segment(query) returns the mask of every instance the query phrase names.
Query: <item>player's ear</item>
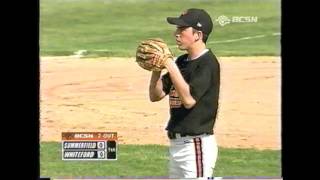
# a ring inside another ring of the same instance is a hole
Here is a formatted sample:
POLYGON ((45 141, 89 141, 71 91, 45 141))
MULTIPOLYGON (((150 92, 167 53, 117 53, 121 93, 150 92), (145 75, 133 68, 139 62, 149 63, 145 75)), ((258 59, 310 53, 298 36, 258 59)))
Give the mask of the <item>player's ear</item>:
POLYGON ((198 31, 194 34, 196 34, 196 41, 197 41, 203 38, 203 33, 200 31, 198 31))
POLYGON ((198 31, 198 35, 199 39, 198 37, 197 41, 201 39, 203 39, 203 32, 202 31, 198 31))

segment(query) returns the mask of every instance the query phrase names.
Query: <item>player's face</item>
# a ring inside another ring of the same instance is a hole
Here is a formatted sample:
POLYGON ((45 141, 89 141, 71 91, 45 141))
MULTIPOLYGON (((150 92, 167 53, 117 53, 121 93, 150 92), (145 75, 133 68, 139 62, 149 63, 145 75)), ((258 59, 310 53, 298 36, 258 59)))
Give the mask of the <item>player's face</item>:
POLYGON ((179 49, 182 50, 186 50, 190 48, 191 46, 195 41, 197 37, 196 36, 194 32, 192 27, 185 27, 177 26, 176 30, 174 34, 176 39, 176 44, 177 44, 179 49))

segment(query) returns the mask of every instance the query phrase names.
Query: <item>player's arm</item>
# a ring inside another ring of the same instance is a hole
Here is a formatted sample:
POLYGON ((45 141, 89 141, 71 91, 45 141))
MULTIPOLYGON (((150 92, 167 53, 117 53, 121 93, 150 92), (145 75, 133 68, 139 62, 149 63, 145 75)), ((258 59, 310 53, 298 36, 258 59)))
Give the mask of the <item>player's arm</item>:
POLYGON ((196 101, 192 96, 190 92, 190 88, 188 84, 184 79, 177 66, 173 61, 167 61, 169 62, 165 64, 165 66, 168 71, 169 72, 172 83, 174 86, 185 108, 189 109, 193 107, 196 103, 196 101))
POLYGON ((149 95, 150 101, 154 102, 156 101, 160 101, 164 96, 165 98, 166 94, 163 90, 163 86, 162 81, 160 77, 161 77, 161 72, 157 71, 153 71, 152 74, 149 87, 149 95))

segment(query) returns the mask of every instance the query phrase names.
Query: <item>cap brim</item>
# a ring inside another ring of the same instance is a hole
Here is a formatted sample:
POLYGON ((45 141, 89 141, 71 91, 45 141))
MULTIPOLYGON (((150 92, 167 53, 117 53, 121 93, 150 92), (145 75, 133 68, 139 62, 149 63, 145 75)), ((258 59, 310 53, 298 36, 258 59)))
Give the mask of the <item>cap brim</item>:
POLYGON ((182 19, 174 17, 167 17, 167 22, 170 24, 181 26, 191 26, 182 20, 182 19))

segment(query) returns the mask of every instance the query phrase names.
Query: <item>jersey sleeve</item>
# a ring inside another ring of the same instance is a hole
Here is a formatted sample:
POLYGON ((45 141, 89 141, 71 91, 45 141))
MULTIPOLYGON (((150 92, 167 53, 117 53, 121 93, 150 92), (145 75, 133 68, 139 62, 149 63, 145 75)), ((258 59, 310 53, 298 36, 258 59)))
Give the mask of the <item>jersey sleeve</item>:
POLYGON ((202 97, 209 88, 211 86, 212 80, 213 71, 211 68, 211 66, 207 66, 203 65, 201 66, 199 66, 192 75, 189 82, 190 92, 192 97, 197 101, 202 97))

